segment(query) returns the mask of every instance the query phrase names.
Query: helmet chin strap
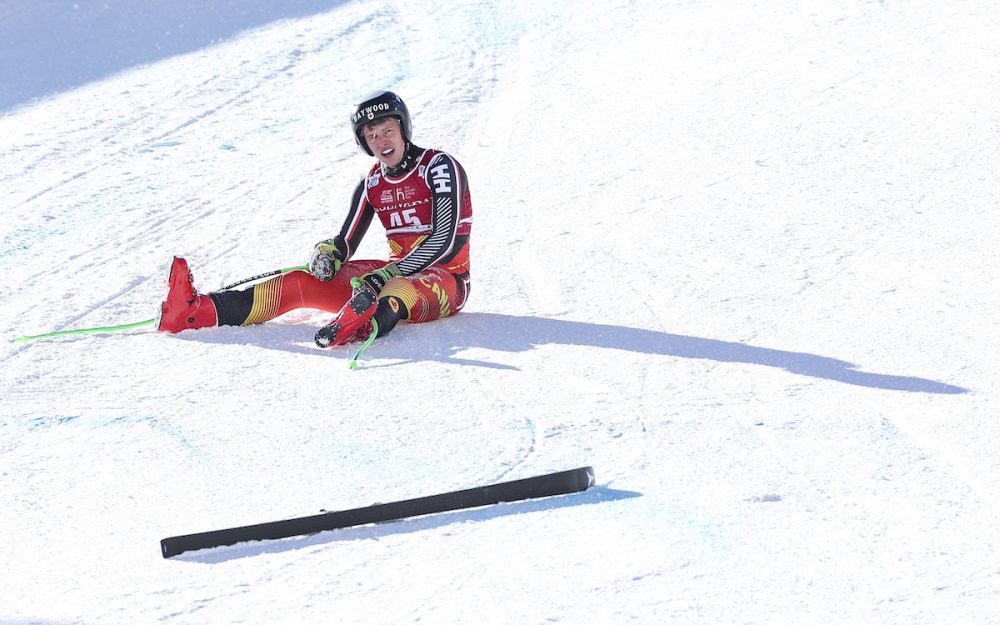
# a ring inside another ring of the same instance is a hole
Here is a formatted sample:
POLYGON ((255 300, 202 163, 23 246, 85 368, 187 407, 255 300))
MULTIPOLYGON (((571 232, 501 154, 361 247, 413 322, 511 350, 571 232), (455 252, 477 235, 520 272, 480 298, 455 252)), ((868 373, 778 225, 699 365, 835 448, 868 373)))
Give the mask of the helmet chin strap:
POLYGON ((392 177, 398 177, 412 169, 419 153, 420 149, 415 147, 411 142, 407 142, 404 149, 404 154, 403 158, 396 166, 390 167, 383 165, 383 174, 392 177))

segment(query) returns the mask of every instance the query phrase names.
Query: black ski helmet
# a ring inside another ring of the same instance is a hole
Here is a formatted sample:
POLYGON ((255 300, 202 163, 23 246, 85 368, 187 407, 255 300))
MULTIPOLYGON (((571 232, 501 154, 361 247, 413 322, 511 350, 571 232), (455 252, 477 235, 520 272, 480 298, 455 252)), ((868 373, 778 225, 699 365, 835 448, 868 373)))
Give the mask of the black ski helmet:
POLYGON ((396 117, 399 121, 405 142, 409 142, 411 138, 411 125, 409 112, 403 100, 393 92, 381 90, 371 93, 364 97, 361 103, 357 105, 356 111, 351 115, 351 119, 353 130, 357 144, 370 156, 374 156, 363 136, 364 126, 377 119, 385 117, 396 117))

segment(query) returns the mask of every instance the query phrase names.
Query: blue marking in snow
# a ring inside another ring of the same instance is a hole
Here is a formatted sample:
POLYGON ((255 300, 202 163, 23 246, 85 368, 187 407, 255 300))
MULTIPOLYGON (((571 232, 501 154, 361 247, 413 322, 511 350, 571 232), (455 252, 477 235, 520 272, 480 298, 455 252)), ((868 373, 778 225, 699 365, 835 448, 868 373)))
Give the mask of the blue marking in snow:
MULTIPOLYGON (((150 415, 139 416, 131 415, 54 415, 32 418, 21 422, 22 427, 30 432, 34 432, 67 426, 88 429, 97 429, 111 427, 138 425, 147 425, 151 430, 165 435, 174 441, 193 456, 199 457, 203 454, 199 447, 186 436, 180 427, 169 422, 161 417, 150 415)), ((16 427, 19 423, 13 422, 16 427)))

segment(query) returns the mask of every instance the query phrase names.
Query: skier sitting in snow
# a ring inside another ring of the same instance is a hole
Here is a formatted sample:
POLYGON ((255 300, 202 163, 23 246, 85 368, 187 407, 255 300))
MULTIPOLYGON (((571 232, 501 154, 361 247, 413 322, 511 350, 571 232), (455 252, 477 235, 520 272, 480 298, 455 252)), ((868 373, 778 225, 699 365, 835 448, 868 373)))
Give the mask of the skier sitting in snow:
POLYGON ((421 148, 412 143, 410 115, 404 102, 393 92, 381 91, 368 95, 351 117, 355 138, 361 149, 378 160, 355 190, 350 208, 338 235, 315 244, 307 271, 292 271, 242 290, 198 294, 185 259, 174 257, 168 280, 168 296, 162 304, 157 330, 174 333, 189 328, 263 323, 296 308, 313 308, 340 314, 316 333, 315 342, 322 347, 366 339, 373 331, 383 337, 401 320, 418 323, 456 314, 465 304, 469 291, 469 242, 472 218, 471 199, 465 171, 455 158, 438 150, 421 148), (376 214, 387 231, 390 260, 352 260, 353 255, 376 214))

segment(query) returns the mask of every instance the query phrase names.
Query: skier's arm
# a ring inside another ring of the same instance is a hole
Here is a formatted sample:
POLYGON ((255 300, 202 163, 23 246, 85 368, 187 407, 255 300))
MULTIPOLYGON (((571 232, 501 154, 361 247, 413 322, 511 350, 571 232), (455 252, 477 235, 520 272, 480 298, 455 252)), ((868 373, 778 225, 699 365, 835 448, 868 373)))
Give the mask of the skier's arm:
POLYGON ((461 238, 457 236, 459 221, 465 199, 467 179, 464 169, 458 162, 446 153, 439 153, 429 162, 424 175, 432 194, 431 234, 419 245, 397 263, 399 269, 402 275, 409 275, 419 272, 434 264, 444 261, 461 246, 461 238))
POLYGON ((332 238, 321 241, 314 246, 308 266, 309 273, 322 281, 329 281, 339 271, 342 264, 352 256, 368 228, 374 214, 374 209, 367 200, 366 189, 366 180, 362 180, 357 186, 353 195, 350 209, 339 234, 332 238))
POLYGON ((339 247, 345 256, 345 260, 350 259, 356 251, 369 227, 375 212, 373 207, 368 201, 366 194, 368 178, 364 177, 358 184, 353 194, 349 211, 344 221, 339 234, 335 238, 339 247))

